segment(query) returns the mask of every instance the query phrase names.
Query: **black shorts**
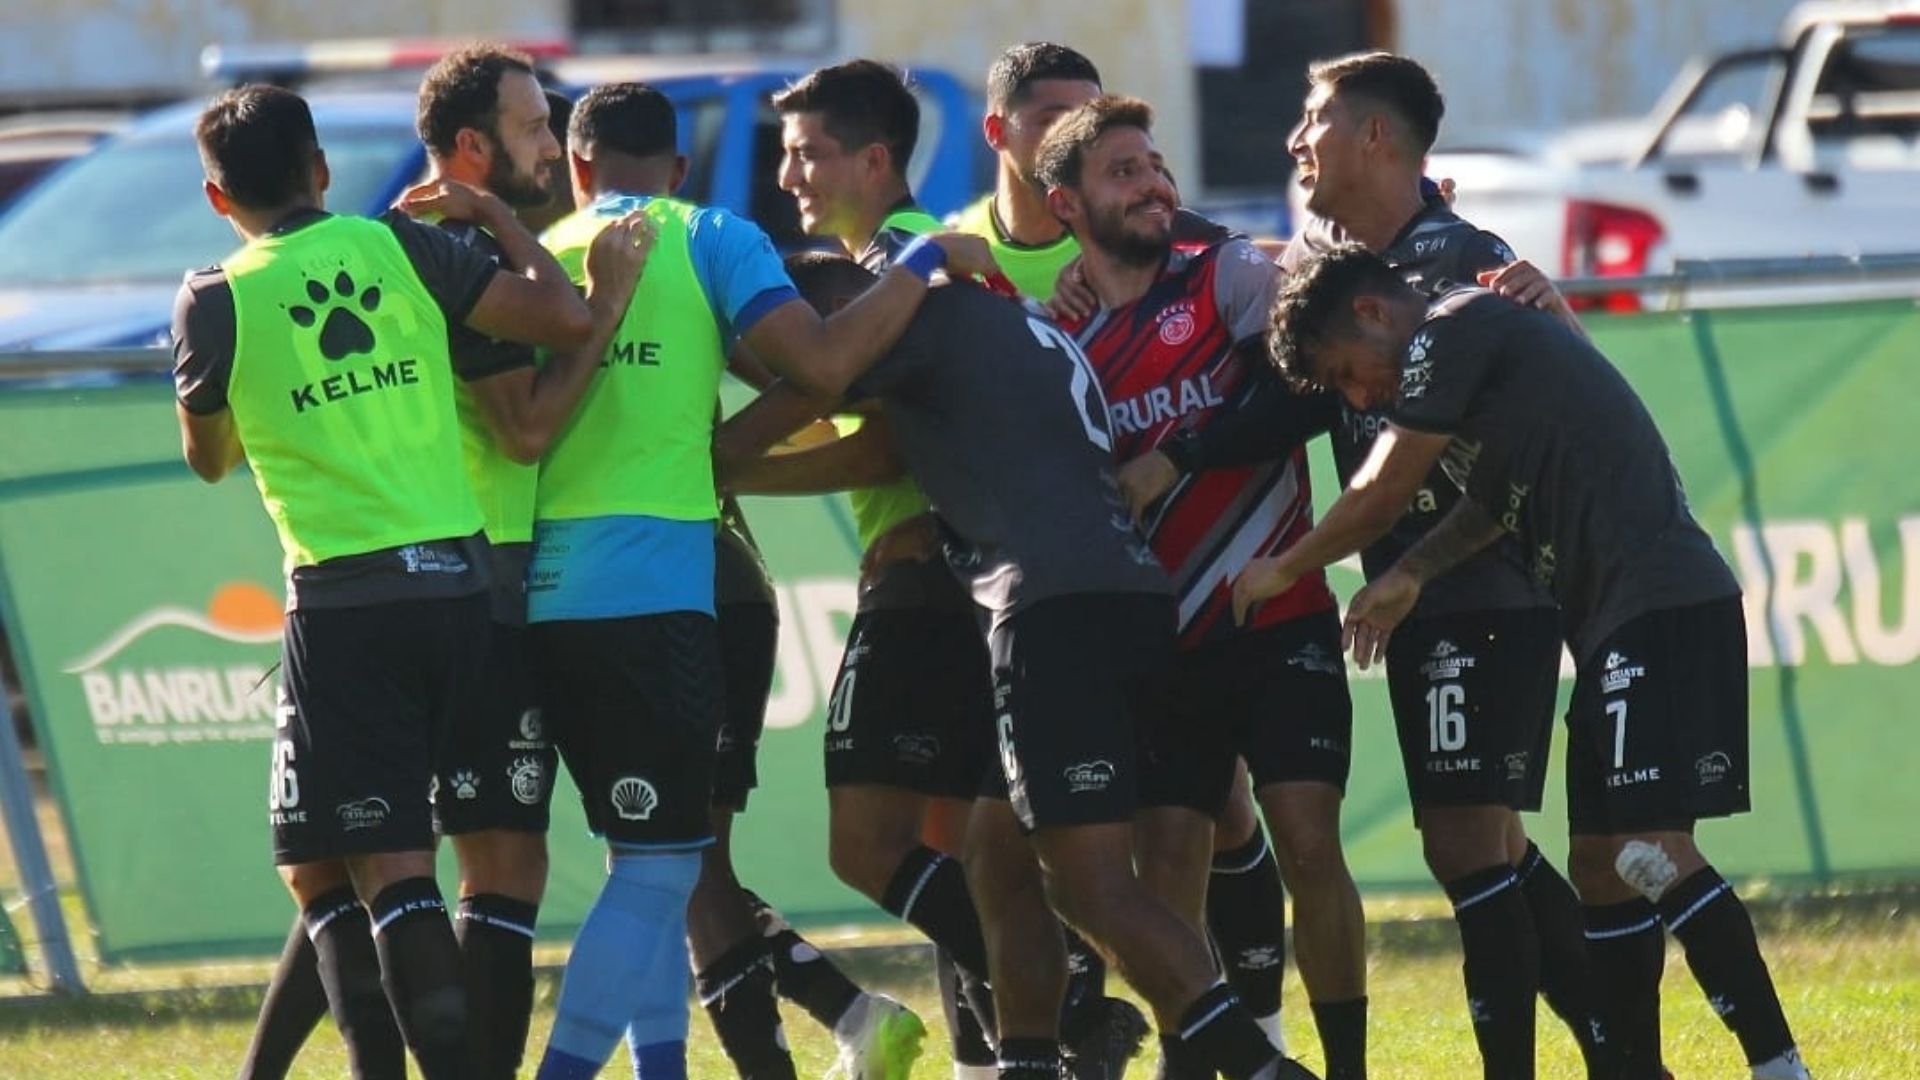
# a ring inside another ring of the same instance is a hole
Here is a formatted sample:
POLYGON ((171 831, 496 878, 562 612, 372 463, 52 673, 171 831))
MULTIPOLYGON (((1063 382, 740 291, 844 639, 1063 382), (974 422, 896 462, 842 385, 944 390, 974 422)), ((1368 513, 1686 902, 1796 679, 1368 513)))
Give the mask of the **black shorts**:
POLYGON ((1130 822, 1138 810, 1146 738, 1167 712, 1177 616, 1171 597, 1142 593, 1099 593, 1061 596, 1040 601, 1003 622, 991 636, 995 708, 1000 764, 980 794, 1009 800, 1023 828, 1130 822))
POLYGON ((1412 620, 1394 630, 1388 644, 1387 670, 1392 706, 1409 792, 1417 817, 1422 806, 1503 806, 1519 811, 1538 811, 1544 790, 1562 651, 1561 625, 1556 608, 1530 608, 1454 613, 1412 620))
POLYGON ((435 764, 451 725, 473 715, 490 626, 488 597, 483 593, 457 599, 400 601, 351 608, 299 610, 288 613, 284 626, 281 691, 270 779, 270 815, 276 864, 289 865, 361 854, 432 850, 433 834, 429 794, 435 764))
POLYGON ((718 636, 724 682, 722 719, 717 740, 715 768, 711 804, 738 811, 746 808, 749 794, 757 785, 757 747, 764 730, 765 712, 774 676, 779 619, 777 609, 770 604, 738 603, 718 607, 718 636))
POLYGON ((580 792, 589 828, 609 841, 630 847, 676 849, 699 846, 711 840, 709 807, 721 708, 722 679, 715 619, 701 612, 673 612, 624 618, 543 622, 530 627, 548 730, 580 792))
POLYGON ((546 733, 543 714, 534 698, 526 627, 493 622, 479 696, 473 700, 474 713, 458 718, 448 734, 432 786, 436 829, 445 836, 497 829, 545 833, 558 757, 546 733))
POLYGON ((970 798, 977 792, 983 775, 989 769, 992 726, 990 668, 985 642, 974 612, 968 609, 915 608, 870 610, 855 617, 829 703, 824 745, 826 785, 871 784, 906 789, 928 796, 970 798))
POLYGON ((1148 756, 1140 793, 1142 806, 1184 806, 1215 817, 1225 810, 1237 757, 1245 757, 1256 788, 1277 782, 1324 781, 1344 790, 1351 762, 1352 708, 1341 654, 1339 617, 1332 609, 1234 636, 1177 654, 1174 663, 1170 707, 1146 737, 1148 756))
POLYGON ((1568 718, 1567 794, 1570 832, 1581 835, 1609 835, 1690 827, 1698 819, 1733 815, 1750 809, 1748 737, 1748 675, 1744 617, 1738 596, 1697 605, 1653 611, 1634 618, 1606 637, 1580 666, 1568 718))

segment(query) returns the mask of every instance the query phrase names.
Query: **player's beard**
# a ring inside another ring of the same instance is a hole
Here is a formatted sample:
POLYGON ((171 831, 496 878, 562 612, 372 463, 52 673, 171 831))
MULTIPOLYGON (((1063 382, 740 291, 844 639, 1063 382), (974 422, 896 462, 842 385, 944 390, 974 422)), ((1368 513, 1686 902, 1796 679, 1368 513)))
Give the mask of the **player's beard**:
POLYGON ((1088 220, 1089 237, 1093 243, 1120 261, 1135 266, 1155 265, 1167 258, 1172 246, 1172 221, 1170 212, 1166 229, 1155 236, 1129 228, 1127 217, 1130 211, 1149 205, 1158 200, 1143 200, 1128 206, 1093 208, 1088 220))
MULTIPOLYGON (((486 182, 488 190, 514 209, 535 209, 546 205, 552 200, 552 193, 547 186, 539 163, 530 171, 522 171, 517 168, 511 157, 496 140, 486 182)), ((553 168, 555 163, 543 163, 547 169, 553 168)))

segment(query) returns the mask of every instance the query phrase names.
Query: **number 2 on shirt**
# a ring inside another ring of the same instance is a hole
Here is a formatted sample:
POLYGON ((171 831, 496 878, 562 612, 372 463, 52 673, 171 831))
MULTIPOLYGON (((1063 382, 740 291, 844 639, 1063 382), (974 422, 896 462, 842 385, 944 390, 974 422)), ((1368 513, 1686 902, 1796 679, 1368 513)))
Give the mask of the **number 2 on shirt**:
POLYGON ((1050 322, 1029 316, 1027 321, 1030 330, 1043 346, 1064 351, 1073 366, 1069 390, 1089 440, 1100 449, 1112 453, 1112 439, 1107 424, 1107 408, 1104 395, 1090 363, 1077 343, 1063 330, 1050 322))

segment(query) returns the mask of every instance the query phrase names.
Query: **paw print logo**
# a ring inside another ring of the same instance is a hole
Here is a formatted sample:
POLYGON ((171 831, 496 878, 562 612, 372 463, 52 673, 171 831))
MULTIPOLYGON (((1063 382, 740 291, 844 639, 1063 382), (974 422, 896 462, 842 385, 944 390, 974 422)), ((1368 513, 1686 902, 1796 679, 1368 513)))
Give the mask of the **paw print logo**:
POLYGON ((471 800, 477 798, 477 788, 480 781, 477 775, 470 771, 463 770, 453 774, 450 779, 454 792, 455 797, 460 800, 471 800))
POLYGON ((378 283, 359 288, 349 273, 343 269, 336 273, 330 283, 309 279, 304 282, 304 291, 312 306, 296 304, 286 308, 290 318, 297 326, 310 329, 319 325, 318 343, 322 354, 328 361, 338 361, 353 355, 373 352, 376 342, 375 334, 360 314, 376 312, 382 299, 378 283))

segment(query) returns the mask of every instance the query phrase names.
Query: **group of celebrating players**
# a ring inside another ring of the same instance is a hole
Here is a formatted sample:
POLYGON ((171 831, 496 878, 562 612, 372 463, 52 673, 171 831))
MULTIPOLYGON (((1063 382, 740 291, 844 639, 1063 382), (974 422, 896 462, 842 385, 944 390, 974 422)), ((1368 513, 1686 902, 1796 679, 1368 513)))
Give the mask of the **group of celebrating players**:
POLYGON ((1454 904, 1472 1025, 1488 1078, 1534 1076, 1536 996, 1567 1022, 1593 1078, 1661 1078, 1658 989, 1669 930, 1760 1080, 1807 1078, 1743 906, 1693 844, 1694 821, 1747 809, 1745 652, 1738 586, 1690 514, 1654 423, 1545 277, 1453 212, 1422 172, 1443 102, 1418 63, 1377 51, 1319 63, 1291 146, 1311 213, 1290 243, 1249 240, 1183 209, 1142 101, 1106 94, 1094 64, 1067 46, 1013 46, 988 72, 984 134, 1000 158, 996 188, 947 227, 915 206, 906 177, 919 109, 897 70, 864 59, 817 70, 780 93, 782 173, 808 235, 841 250, 781 257, 755 223, 672 197, 686 176, 672 104, 641 84, 602 85, 565 110, 524 55, 479 45, 440 60, 421 85, 417 124, 433 173, 378 220, 324 212, 327 166, 305 101, 282 88, 243 86, 211 104, 197 125, 209 201, 245 242, 217 267, 188 274, 175 313, 176 388, 186 459, 208 481, 249 466, 286 550, 288 605, 269 809, 277 864, 299 908, 241 1076, 280 1078, 322 1014, 332 1013, 357 1078, 404 1077, 409 1050, 428 1078, 515 1076, 526 1044, 551 783, 564 762, 608 851, 606 880, 572 946, 539 1078, 596 1076, 624 1037, 642 1080, 685 1078, 689 981, 743 1079, 794 1077, 776 995, 832 1030, 849 1076, 906 1077, 925 1032, 910 1009, 853 983, 735 877, 727 838, 748 797, 778 631, 773 591, 732 495, 850 491, 863 554, 857 613, 828 709, 825 751, 834 873, 935 943, 957 1078, 1120 1077, 1148 1020, 1104 985, 1109 962, 1148 1005, 1168 1080, 1311 1077, 1280 1038, 1283 886, 1295 896, 1295 950, 1330 1078, 1366 1075, 1364 915, 1338 839, 1353 724, 1342 654, 1383 662, 1426 861, 1454 904), (1526 837, 1519 814, 1540 804, 1563 639, 1579 670, 1568 722, 1569 883, 1526 837), (1325 432, 1345 491, 1315 526, 1304 443, 1325 432), (1358 552, 1370 580, 1340 619, 1322 568, 1358 552), (451 921, 433 872, 440 834, 459 856, 460 897, 451 921), (762 393, 721 422, 718 381, 728 367, 762 393))

